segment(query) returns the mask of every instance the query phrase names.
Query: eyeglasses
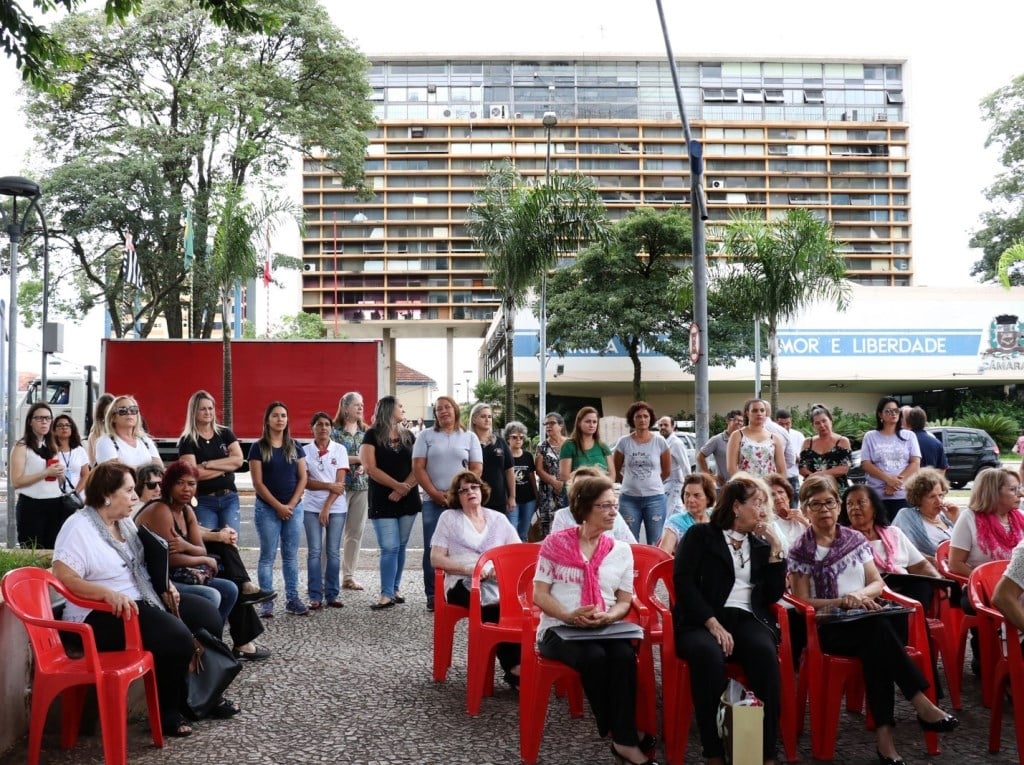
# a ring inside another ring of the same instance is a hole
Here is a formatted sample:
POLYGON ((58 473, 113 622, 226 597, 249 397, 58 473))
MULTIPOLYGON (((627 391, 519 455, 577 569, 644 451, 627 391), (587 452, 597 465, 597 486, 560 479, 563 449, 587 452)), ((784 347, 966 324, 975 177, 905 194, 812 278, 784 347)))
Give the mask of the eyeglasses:
POLYGON ((478 493, 481 491, 481 487, 478 485, 471 485, 459 489, 457 494, 463 495, 471 493, 478 493))
POLYGON ((882 414, 888 415, 899 414, 900 409, 894 408, 887 408, 882 410, 882 414))
POLYGON ((32 417, 32 421, 43 423, 51 422, 53 418, 50 416, 37 415, 32 417))
POLYGON ((615 502, 606 502, 604 503, 598 503, 594 505, 595 508, 606 511, 615 510, 618 508, 618 504, 615 502))
POLYGON ((125 406, 119 407, 115 409, 115 413, 120 416, 133 415, 137 415, 139 412, 139 407, 135 405, 131 406, 125 406))
POLYGON ((546 427, 556 427, 560 424, 554 421, 548 421, 550 422, 545 422, 544 425, 546 427))
POLYGON ((525 436, 522 434, 510 434, 508 439, 524 439, 525 436))
POLYGON ((814 501, 808 502, 807 507, 811 512, 819 513, 826 511, 833 511, 838 508, 839 504, 835 499, 829 499, 824 501, 814 501))
POLYGON ((1003 487, 1003 489, 1019 494, 1024 493, 1024 487, 1017 485, 1007 485, 1003 487))
POLYGON ((160 486, 160 481, 154 481, 150 482, 148 481, 143 484, 145 488, 151 491, 158 489, 160 486))
POLYGON ((62 421, 54 424, 54 428, 66 428, 70 429, 72 424, 66 421, 62 421))

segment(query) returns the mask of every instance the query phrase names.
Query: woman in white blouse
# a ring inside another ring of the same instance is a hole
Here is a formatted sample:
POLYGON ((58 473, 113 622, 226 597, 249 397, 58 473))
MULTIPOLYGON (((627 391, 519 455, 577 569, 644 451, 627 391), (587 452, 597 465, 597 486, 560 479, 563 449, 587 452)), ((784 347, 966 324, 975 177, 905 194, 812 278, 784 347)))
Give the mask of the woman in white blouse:
POLYGON ((105 417, 105 434, 95 442, 96 464, 116 460, 133 468, 137 468, 149 462, 162 466, 162 461, 153 441, 144 431, 139 405, 132 396, 121 395, 115 398, 107 409, 105 417))

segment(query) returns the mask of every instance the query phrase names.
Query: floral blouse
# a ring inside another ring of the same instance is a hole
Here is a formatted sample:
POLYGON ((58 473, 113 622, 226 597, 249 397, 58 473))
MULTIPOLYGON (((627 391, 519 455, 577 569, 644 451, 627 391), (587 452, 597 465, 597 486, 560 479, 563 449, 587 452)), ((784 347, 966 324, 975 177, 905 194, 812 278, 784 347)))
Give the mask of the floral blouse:
MULTIPOLYGON (((331 439, 345 447, 349 457, 358 457, 360 448, 364 439, 365 431, 358 428, 355 434, 348 433, 344 428, 332 428, 331 439)), ((368 477, 361 464, 353 466, 346 476, 346 491, 368 491, 368 477)))

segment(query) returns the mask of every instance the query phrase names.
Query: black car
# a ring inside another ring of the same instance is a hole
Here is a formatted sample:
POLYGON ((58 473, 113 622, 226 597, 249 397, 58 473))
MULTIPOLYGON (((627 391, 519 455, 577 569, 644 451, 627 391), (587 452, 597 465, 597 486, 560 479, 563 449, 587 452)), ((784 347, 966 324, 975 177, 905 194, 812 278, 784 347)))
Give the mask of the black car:
POLYGON ((944 447, 949 466, 945 476, 953 488, 960 489, 967 483, 973 480, 982 469, 1001 466, 1001 461, 999 447, 984 430, 964 427, 942 426, 925 429, 941 441, 944 447))
MULTIPOLYGON (((985 468, 1001 466, 1001 461, 999 447, 984 430, 964 427, 938 426, 925 429, 943 443, 949 466, 945 475, 952 488, 960 489, 969 482, 973 481, 979 471, 985 468)), ((848 473, 848 478, 852 484, 862 484, 866 482, 866 475, 861 465, 861 456, 860 449, 855 449, 852 454, 853 465, 848 473)))

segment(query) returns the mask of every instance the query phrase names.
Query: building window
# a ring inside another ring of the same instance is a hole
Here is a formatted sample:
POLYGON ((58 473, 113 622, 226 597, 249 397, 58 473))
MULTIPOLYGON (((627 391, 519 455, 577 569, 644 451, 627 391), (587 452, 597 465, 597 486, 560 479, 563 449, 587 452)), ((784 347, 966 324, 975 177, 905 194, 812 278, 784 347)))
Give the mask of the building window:
POLYGON ((824 91, 819 89, 814 90, 808 89, 804 89, 804 99, 805 103, 813 103, 820 104, 824 103, 824 91))
POLYGON ((902 91, 886 91, 886 100, 888 104, 900 104, 904 103, 904 96, 902 91))

